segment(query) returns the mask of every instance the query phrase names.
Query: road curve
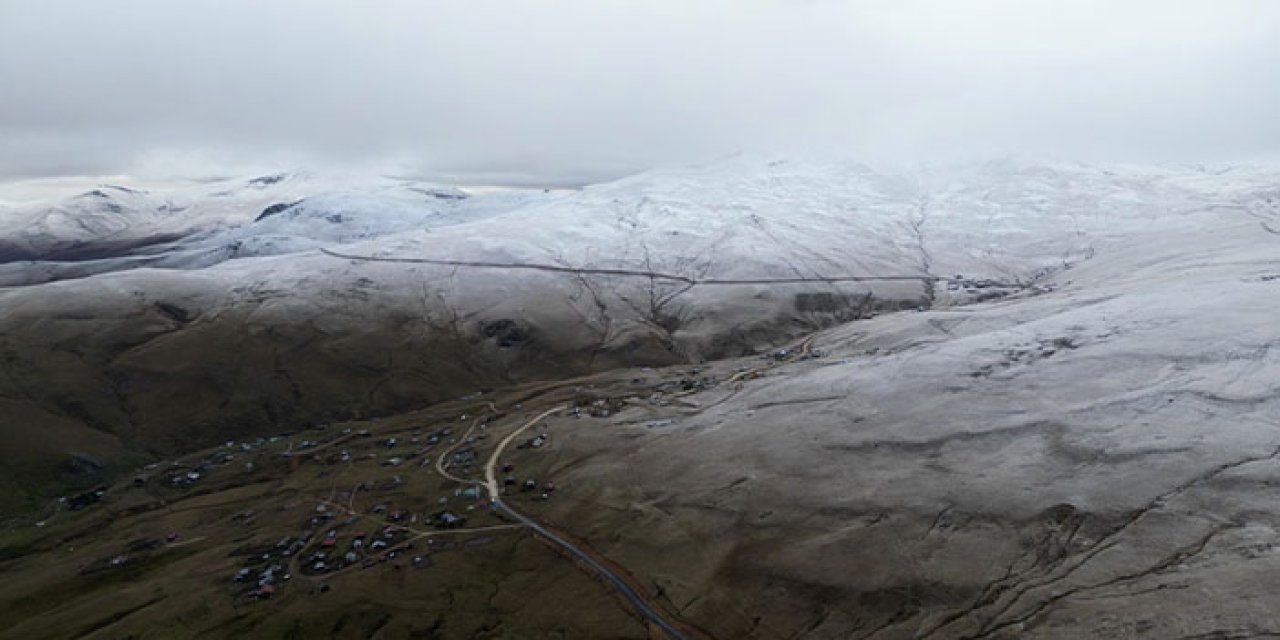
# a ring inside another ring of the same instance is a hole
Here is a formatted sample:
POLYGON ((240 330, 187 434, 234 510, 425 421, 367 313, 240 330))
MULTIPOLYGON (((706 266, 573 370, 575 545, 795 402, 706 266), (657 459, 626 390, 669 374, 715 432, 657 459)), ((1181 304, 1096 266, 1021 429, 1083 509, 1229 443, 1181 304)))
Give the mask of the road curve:
POLYGON ((672 640, 686 640, 686 636, 667 621, 659 612, 654 609, 624 580, 589 554, 532 519, 513 509, 502 500, 500 496, 494 496, 491 501, 495 508, 515 519, 576 558, 589 567, 613 586, 636 610, 646 621, 658 627, 672 640))
POLYGON ((495 448, 485 466, 485 484, 488 492, 492 498, 500 496, 500 491, 495 470, 498 460, 510 442, 526 430, 552 414, 566 409, 567 405, 558 405, 539 414, 507 435, 495 448))
MULTIPOLYGON (((447 457, 455 451, 467 443, 468 439, 478 426, 483 422, 483 418, 477 417, 472 423, 469 429, 458 439, 456 443, 445 448, 438 458, 435 465, 437 472, 446 478, 464 484, 480 485, 479 481, 457 476, 447 471, 447 457)), ((489 405, 492 411, 496 415, 500 414, 491 401, 489 405)))
POLYGON ((686 636, 672 625, 624 580, 591 555, 534 520, 512 508, 502 499, 495 470, 499 459, 508 444, 526 430, 554 413, 566 409, 566 405, 558 405, 537 415, 506 436, 494 450, 485 466, 485 486, 490 495, 490 502, 495 509, 508 515, 562 549, 590 568, 615 588, 636 610, 646 621, 656 626, 673 640, 686 640, 686 636))

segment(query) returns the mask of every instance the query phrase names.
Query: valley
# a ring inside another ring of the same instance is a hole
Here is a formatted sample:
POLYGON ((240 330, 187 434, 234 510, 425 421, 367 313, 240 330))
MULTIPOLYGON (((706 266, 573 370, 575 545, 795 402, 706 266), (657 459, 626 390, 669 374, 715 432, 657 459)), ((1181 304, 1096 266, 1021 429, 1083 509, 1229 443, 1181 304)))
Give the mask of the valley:
POLYGON ((182 240, 88 261, 6 262, 5 273, 44 273, 0 290, 5 518, 0 534, 0 638, 369 637, 866 638, 1253 637, 1279 633, 1270 614, 1280 530, 1272 505, 1280 466, 1280 244, 1275 173, 1003 163, 901 172, 738 158, 725 164, 655 172, 574 192, 403 201, 400 186, 357 196, 290 193, 306 202, 256 221, 264 195, 214 227, 182 231, 182 240), (268 254, 203 261, 273 219, 268 254))

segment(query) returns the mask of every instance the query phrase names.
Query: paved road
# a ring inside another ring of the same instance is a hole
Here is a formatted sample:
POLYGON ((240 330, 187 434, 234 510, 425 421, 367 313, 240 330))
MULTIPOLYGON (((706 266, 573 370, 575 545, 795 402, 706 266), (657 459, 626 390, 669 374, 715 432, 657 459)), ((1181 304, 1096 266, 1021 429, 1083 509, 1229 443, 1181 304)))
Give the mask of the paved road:
POLYGON ((616 588, 621 595, 630 603, 645 620, 661 629, 667 637, 676 640, 686 640, 686 636, 672 625, 657 611, 648 605, 645 599, 633 590, 628 583, 593 557, 576 546, 540 524, 510 507, 499 496, 495 496, 491 501, 495 508, 509 515, 570 554, 589 567, 616 588))
POLYGON ((543 412, 525 423, 504 438, 493 451, 485 467, 485 486, 490 495, 490 500, 493 507, 515 519, 576 558, 612 585, 637 611, 646 621, 656 626, 673 640, 686 640, 686 636, 673 626, 623 579, 591 555, 539 523, 510 507, 502 498, 495 471, 499 459, 509 443, 529 428, 556 412, 566 409, 566 405, 559 405, 543 412))

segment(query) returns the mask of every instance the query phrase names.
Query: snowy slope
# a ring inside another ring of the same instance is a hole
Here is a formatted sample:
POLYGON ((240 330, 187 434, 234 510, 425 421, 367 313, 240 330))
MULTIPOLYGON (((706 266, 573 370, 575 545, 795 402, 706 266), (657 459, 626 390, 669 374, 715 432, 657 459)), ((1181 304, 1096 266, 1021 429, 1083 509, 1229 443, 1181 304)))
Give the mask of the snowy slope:
MULTIPOLYGON (((824 356, 783 366, 737 388, 726 384, 692 396, 685 408, 636 403, 571 451, 583 464, 557 478, 557 484, 593 487, 587 502, 597 516, 575 533, 626 531, 606 552, 626 565, 642 566, 687 619, 725 637, 1042 638, 1259 638, 1277 633, 1274 592, 1280 587, 1280 520, 1275 509, 1280 468, 1280 234, 1274 234, 1274 175, 1247 173, 1216 175, 1138 170, 1124 176, 1126 193, 1102 193, 1107 177, 1085 174, 1068 182, 1082 220, 1107 218, 1092 257, 1056 277, 1050 293, 964 307, 887 315, 821 332, 814 343, 824 356)), ((1004 185, 1020 202, 1041 202, 1045 181, 1004 185)), ((570 520, 587 507, 575 503, 547 516, 551 522, 570 520)), ((724 363, 702 373, 723 380, 739 363, 724 363)))
MULTIPOLYGON (((157 184, 145 189, 105 183, 51 200, 30 200, 0 208, 0 242, 10 249, 10 259, 81 260, 97 257, 110 257, 149 244, 249 225, 272 206, 281 207, 315 197, 329 198, 328 208, 343 209, 342 197, 384 198, 391 207, 398 203, 404 215, 388 212, 394 219, 368 221, 380 234, 412 222, 424 213, 467 198, 466 194, 456 189, 411 180, 361 176, 317 174, 302 172, 189 184, 157 184), (421 211, 409 211, 410 205, 420 205, 421 211)), ((4 189, 16 198, 49 192, 20 184, 4 189)), ((246 230, 248 235, 271 235, 280 226, 274 223, 246 230)), ((287 234, 308 237, 304 223, 297 222, 287 234)), ((362 221, 355 221, 355 227, 342 233, 359 235, 362 221)))
MULTIPOLYGON (((0 219, 0 241, 38 253, 72 245, 115 240, 182 239, 146 253, 153 267, 158 254, 183 267, 182 254, 222 251, 229 257, 298 253, 324 246, 373 241, 354 250, 384 256, 511 260, 564 263, 581 267, 681 266, 707 277, 804 277, 816 275, 950 275, 1019 278, 1079 261, 1115 238, 1127 237, 1151 225, 1199 224, 1199 215, 1222 213, 1274 217, 1280 204, 1273 172, 1231 171, 1219 176, 1202 171, 1005 162, 881 171, 863 165, 739 158, 707 166, 654 171, 566 195, 500 191, 470 197, 460 190, 400 180, 286 174, 212 184, 159 195, 107 185, 50 205, 29 205, 0 219)), ((135 264, 102 264, 104 272, 135 264)))
POLYGON ((167 193, 193 217, 158 212, 155 196, 123 194, 32 208, 6 233, 11 242, 161 238, 90 260, 15 262, 0 266, 0 403, 0 497, 15 503, 38 480, 56 481, 70 456, 122 464, 238 437, 291 430, 304 423, 389 413, 516 383, 621 367, 702 361, 698 368, 630 369, 571 382, 574 395, 617 401, 609 417, 549 417, 557 494, 536 513, 626 569, 685 621, 725 638, 1238 638, 1275 635, 1280 542, 1280 171, 1011 162, 904 168, 743 158, 702 166, 659 170, 574 192, 459 192, 383 178, 285 188, 242 181, 167 193), (414 262, 421 259, 661 272, 695 279, 800 278, 785 284, 713 285, 612 273, 508 269, 414 262), (810 335, 818 357, 778 360, 774 347, 810 335), (829 283, 812 277, 905 275, 906 279, 829 283), (713 381, 673 398, 685 378, 713 381), (76 206, 94 207, 82 223, 69 214, 76 206), (766 364, 759 377, 734 375, 766 364), (319 250, 386 260, 346 259, 319 250))
MULTIPOLYGON (((1259 252, 1274 247, 1280 173, 1256 169, 1210 172, 1194 168, 1106 167, 1012 161, 905 169, 743 157, 703 166, 664 169, 570 192, 478 190, 473 193, 402 179, 296 175, 232 180, 143 193, 113 189, 7 211, 1 243, 34 258, 0 265, 0 353, 13 375, 0 380, 0 403, 19 419, 0 437, 23 441, 30 423, 93 431, 105 457, 145 442, 159 450, 302 420, 385 411, 517 381, 582 373, 618 366, 690 362, 756 352, 816 329, 901 309, 945 309, 993 299, 1030 300, 1070 283, 1141 280, 1147 271, 1222 260, 1220 253, 1199 254, 1197 242, 1208 231, 1228 229, 1259 252), (786 284, 698 285, 672 280, 571 271, 584 268, 657 272, 695 279, 800 279, 786 284), (338 258, 321 249, 353 256, 545 265, 570 271, 525 270, 338 258), (900 278, 834 283, 813 279, 836 276, 900 278), (1152 251, 1176 241, 1173 253, 1152 251)), ((68 450, 62 437, 33 447, 58 457, 68 450)))

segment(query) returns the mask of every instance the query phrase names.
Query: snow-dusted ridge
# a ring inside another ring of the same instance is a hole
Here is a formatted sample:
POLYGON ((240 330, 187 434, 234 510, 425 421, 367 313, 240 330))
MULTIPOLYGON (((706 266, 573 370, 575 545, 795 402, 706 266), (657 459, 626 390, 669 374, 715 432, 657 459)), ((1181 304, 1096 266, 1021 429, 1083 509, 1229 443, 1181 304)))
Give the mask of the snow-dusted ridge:
MULTIPOLYGON (((232 179, 173 188, 93 187, 56 201, 0 210, 0 326, 0 353, 11 375, 0 379, 0 406, 16 418, 2 437, 31 440, 23 461, 60 459, 72 445, 109 460, 141 447, 161 451, 328 416, 377 413, 515 381, 623 366, 697 361, 754 352, 815 329, 897 310, 944 309, 992 299, 1021 300, 1068 286, 1153 282, 1169 287, 1169 273, 1230 260, 1224 246, 1256 261, 1280 241, 1280 172, 1263 169, 1205 170, 1011 161, 893 170, 862 165, 742 157, 702 166, 658 170, 573 191, 461 189, 411 180, 295 174, 232 179), (515 270, 413 262, 418 260, 558 266, 562 271, 515 270), (776 280, 789 283, 699 287, 701 280, 776 280), (895 276, 897 280, 825 282, 839 276, 895 276), (664 280, 609 271, 670 273, 686 280, 664 280), (388 261, 340 258, 333 253, 388 261)), ((1252 264, 1246 278, 1270 277, 1268 269, 1252 264)))
MULTIPOLYGON (((112 251, 83 251, 98 244, 178 240, 146 252, 148 266, 186 266, 183 255, 223 251, 229 258, 298 253, 329 246, 370 241, 370 254, 426 252, 422 257, 557 258, 583 267, 637 265, 666 253, 712 261, 709 273, 721 276, 811 275, 824 269, 869 275, 908 264, 937 273, 1004 275, 1075 261, 1111 238, 1123 237, 1158 220, 1163 226, 1215 207, 1265 218, 1275 215, 1275 171, 1108 167, 1004 161, 981 164, 885 171, 854 163, 814 163, 741 157, 706 166, 658 170, 564 194, 525 190, 485 192, 470 197, 461 189, 406 180, 292 173, 222 181, 159 193, 106 184, 53 203, 27 205, 0 217, 0 240, 26 258, 60 260, 110 256, 112 251)), ((106 271, 133 266, 133 262, 100 265, 106 271)))

